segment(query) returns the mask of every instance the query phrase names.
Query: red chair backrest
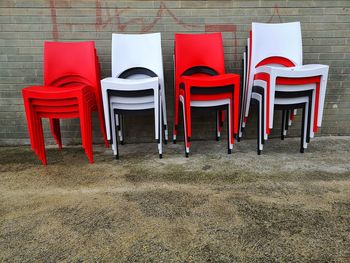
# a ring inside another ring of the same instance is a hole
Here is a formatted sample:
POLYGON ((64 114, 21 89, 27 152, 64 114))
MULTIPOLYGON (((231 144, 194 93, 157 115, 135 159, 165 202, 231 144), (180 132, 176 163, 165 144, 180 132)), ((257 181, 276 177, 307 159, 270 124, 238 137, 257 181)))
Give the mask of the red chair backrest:
POLYGON ((100 96, 100 85, 99 66, 98 59, 94 45, 94 42, 90 41, 88 42, 45 42, 44 47, 44 85, 47 86, 64 87, 78 84, 90 86, 98 99, 100 96))
POLYGON ((177 81, 181 75, 189 69, 195 67, 201 66, 210 68, 218 74, 225 74, 224 51, 222 37, 221 33, 210 33, 208 34, 175 34, 175 72, 177 81))

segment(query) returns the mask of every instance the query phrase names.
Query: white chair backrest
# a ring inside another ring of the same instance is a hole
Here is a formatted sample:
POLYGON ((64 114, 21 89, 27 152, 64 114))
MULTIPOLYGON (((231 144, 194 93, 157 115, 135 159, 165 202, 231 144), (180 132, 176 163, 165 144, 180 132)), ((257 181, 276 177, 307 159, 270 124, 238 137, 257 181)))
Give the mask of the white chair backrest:
MULTIPOLYGON (((155 73, 160 80, 160 84, 164 89, 163 64, 161 42, 161 33, 152 33, 150 34, 112 34, 112 77, 118 77, 127 70, 134 68, 145 68, 155 73)), ((144 78, 145 74, 137 74, 135 75, 128 78, 144 78)))
MULTIPOLYGON (((245 115, 248 116, 250 102, 250 98, 256 66, 265 59, 273 57, 281 57, 289 60, 296 66, 302 65, 302 39, 300 22, 292 22, 290 23, 271 24, 263 23, 252 23, 252 27, 251 38, 248 42, 248 61, 247 84, 247 94, 245 115)), ((277 66, 276 63, 269 63, 272 61, 269 61, 268 65, 273 65, 277 66)))
POLYGON ((286 58, 293 62, 297 66, 302 65, 302 42, 301 29, 300 22, 293 22, 289 23, 272 24, 262 23, 252 23, 252 45, 251 49, 252 53, 251 61, 252 69, 254 69, 258 63, 269 57, 281 57, 286 58))

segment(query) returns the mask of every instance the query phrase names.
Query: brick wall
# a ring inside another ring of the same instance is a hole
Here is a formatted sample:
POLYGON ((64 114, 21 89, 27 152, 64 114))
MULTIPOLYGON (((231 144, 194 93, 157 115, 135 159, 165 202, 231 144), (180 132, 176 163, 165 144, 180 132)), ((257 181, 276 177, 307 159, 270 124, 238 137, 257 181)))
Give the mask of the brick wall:
MULTIPOLYGON (((296 1, 231 0, 223 1, 156 1, 74 0, 0 0, 0 145, 13 145, 29 143, 21 96, 21 89, 29 85, 42 83, 42 57, 44 40, 72 41, 87 40, 95 40, 101 62, 103 78, 110 75, 110 49, 112 32, 162 32, 163 49, 166 75, 166 87, 170 125, 172 120, 173 80, 173 71, 172 56, 174 32, 200 32, 223 31, 227 67, 227 71, 240 73, 240 62, 251 22, 278 22, 301 21, 302 25, 305 63, 322 63, 330 65, 330 72, 323 126, 319 135, 350 135, 350 129, 350 1, 318 1, 314 0, 296 1)), ((152 118, 136 117, 127 119, 126 128, 129 141, 152 141, 152 118)), ((207 138, 214 135, 214 115, 197 114, 195 117, 194 138, 207 138)), ((80 142, 79 123, 75 120, 64 120, 62 124, 64 143, 80 142)), ((253 123, 248 123, 247 136, 254 137, 255 129, 253 123)), ((95 142, 101 141, 96 120, 94 131, 95 142)), ((45 122, 48 143, 52 141, 45 122)), ((298 124, 292 130, 292 134, 298 134, 298 124)), ((274 134, 278 134, 277 128, 274 134)))

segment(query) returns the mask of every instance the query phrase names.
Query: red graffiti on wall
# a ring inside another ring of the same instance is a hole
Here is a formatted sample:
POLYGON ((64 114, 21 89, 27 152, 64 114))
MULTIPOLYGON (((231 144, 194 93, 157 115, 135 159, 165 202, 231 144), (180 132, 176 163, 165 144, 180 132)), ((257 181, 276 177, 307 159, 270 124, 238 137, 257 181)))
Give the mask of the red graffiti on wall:
POLYGON ((55 4, 55 0, 49 0, 50 9, 51 13, 52 29, 52 35, 54 40, 58 40, 59 36, 57 21, 56 9, 55 4))
POLYGON ((267 22, 267 23, 271 23, 274 17, 278 17, 279 23, 282 23, 283 22, 279 12, 279 8, 278 4, 275 4, 273 11, 273 13, 267 22))
MULTIPOLYGON (((151 31, 163 17, 167 16, 171 17, 176 24, 179 25, 185 29, 202 29, 206 32, 225 32, 232 33, 234 53, 234 61, 237 61, 237 37, 236 35, 237 29, 236 25, 230 24, 203 24, 205 25, 187 23, 178 18, 166 5, 166 1, 164 0, 160 1, 160 5, 156 12, 155 16, 151 22, 147 22, 142 18, 133 18, 123 21, 123 14, 126 14, 131 8, 125 8, 121 9, 117 8, 113 9, 107 8, 103 9, 102 4, 102 0, 95 0, 96 14, 96 21, 93 23, 87 23, 84 25, 89 25, 95 28, 95 31, 101 31, 109 25, 116 26, 116 30, 119 32, 126 32, 129 25, 130 26, 136 25, 140 26, 140 32, 145 33, 151 31)), ((55 41, 59 40, 60 34, 57 20, 56 0, 46 0, 49 2, 52 26, 52 36, 55 41)), ((273 13, 267 22, 272 22, 275 17, 282 23, 282 19, 280 15, 278 3, 273 8, 273 13)), ((61 27, 72 28, 72 26, 81 24, 65 23, 60 25, 61 27)), ((66 1, 61 1, 57 3, 64 6, 69 8, 70 2, 66 1)))
MULTIPOLYGON (((129 25, 140 25, 141 27, 140 32, 148 32, 153 29, 156 24, 160 21, 163 16, 168 15, 179 25, 186 29, 190 29, 199 28, 203 25, 185 23, 174 14, 166 5, 164 0, 162 0, 153 21, 149 23, 146 23, 143 18, 136 18, 130 19, 123 23, 121 18, 124 13, 128 12, 129 8, 120 9, 116 7, 112 16, 110 13, 110 9, 107 9, 105 14, 102 14, 102 4, 101 0, 96 0, 96 21, 93 25, 95 26, 96 31, 100 31, 110 24, 115 23, 119 32, 125 32, 129 25)), ((52 31, 52 35, 54 40, 59 40, 59 32, 57 20, 56 5, 56 0, 48 0, 50 8, 51 13, 52 31)), ((229 25, 205 24, 204 27, 206 32, 215 32, 213 31, 230 32, 236 34, 236 25, 229 25)), ((279 11, 279 7, 277 3, 273 8, 273 13, 267 22, 271 23, 274 17, 278 17, 279 22, 283 22, 282 21, 279 11)), ((65 23, 64 26, 72 27, 73 24, 69 23, 65 23)), ((69 7, 69 1, 64 5, 69 7)))
MULTIPOLYGON (((118 32, 126 32, 128 26, 135 25, 139 25, 141 34, 142 33, 150 32, 164 16, 170 16, 176 24, 179 25, 185 29, 202 29, 206 32, 228 32, 233 34, 233 43, 235 56, 235 60, 237 60, 237 49, 236 26, 231 24, 203 24, 205 25, 187 23, 178 18, 166 5, 164 0, 160 1, 160 5, 156 12, 155 16, 151 22, 147 22, 142 18, 132 18, 123 22, 122 16, 130 10, 130 8, 119 9, 119 8, 112 9, 112 15, 109 7, 103 10, 102 4, 102 0, 96 0, 95 4, 96 8, 96 20, 93 24, 84 24, 94 26, 96 31, 101 31, 109 25, 115 25, 118 32)), ((56 4, 55 0, 48 0, 51 11, 52 33, 53 39, 57 41, 59 38, 59 29, 57 21, 56 4)), ((66 23, 61 26, 72 28, 71 27, 76 24, 70 23, 66 23)))
POLYGON ((143 33, 151 31, 155 26, 159 22, 163 16, 169 15, 177 24, 187 29, 200 28, 202 25, 190 24, 186 23, 181 20, 169 9, 167 7, 164 1, 161 1, 159 7, 153 20, 149 23, 145 22, 143 18, 136 18, 130 19, 125 22, 121 22, 121 18, 122 14, 128 12, 129 8, 121 9, 116 8, 113 16, 109 13, 107 8, 107 13, 103 16, 107 18, 103 21, 102 11, 101 0, 96 0, 96 30, 98 31, 104 28, 108 25, 112 23, 114 18, 119 32, 125 32, 127 27, 130 25, 140 25, 140 32, 143 33))
MULTIPOLYGON (((104 14, 102 14, 102 0, 96 0, 96 21, 93 25, 95 26, 96 31, 101 31, 107 26, 111 24, 116 24, 118 32, 125 32, 128 26, 133 25, 140 25, 140 32, 144 33, 152 30, 161 19, 163 17, 168 15, 179 25, 186 29, 203 28, 203 25, 185 23, 174 14, 166 5, 164 0, 161 1, 154 18, 151 22, 147 23, 143 18, 135 18, 127 20, 124 22, 122 22, 122 15, 129 11, 129 8, 120 9, 115 7, 114 14, 111 14, 110 9, 106 9, 104 14)), ((55 40, 59 40, 59 34, 56 11, 56 4, 55 0, 49 0, 49 3, 51 11, 52 31, 52 35, 55 40)), ((212 32, 214 27, 218 31, 229 32, 236 33, 236 25, 227 25, 205 24, 204 27, 205 31, 212 32)), ((65 23, 64 26, 68 26, 70 27, 75 24, 69 23, 65 23)))

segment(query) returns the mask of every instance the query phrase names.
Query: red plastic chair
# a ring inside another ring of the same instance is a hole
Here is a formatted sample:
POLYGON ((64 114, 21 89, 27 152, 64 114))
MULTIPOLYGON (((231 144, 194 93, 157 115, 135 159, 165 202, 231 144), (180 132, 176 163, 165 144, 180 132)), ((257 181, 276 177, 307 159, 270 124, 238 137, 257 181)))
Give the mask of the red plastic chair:
MULTIPOLYGON (((234 134, 238 133, 240 80, 240 76, 235 74, 225 74, 224 53, 222 38, 221 33, 213 33, 211 34, 175 34, 175 50, 174 54, 175 66, 175 103, 173 140, 176 142, 177 131, 179 115, 179 103, 183 103, 184 117, 185 143, 186 145, 186 157, 188 157, 190 144, 190 140, 192 135, 191 122, 191 107, 211 107, 221 109, 216 112, 222 112, 222 106, 227 107, 228 113, 228 128, 229 136, 228 140, 229 144, 228 151, 230 154, 234 143, 234 134), (229 102, 224 103, 227 99, 229 102)), ((221 129, 222 123, 218 127, 218 123, 223 122, 222 118, 221 121, 217 120, 217 127, 221 129)), ((221 134, 218 132, 217 137, 221 134)))
POLYGON ((97 111, 99 115, 100 128, 103 135, 106 146, 109 147, 105 129, 100 84, 100 76, 98 59, 93 42, 79 42, 73 43, 51 42, 45 42, 44 51, 44 86, 34 86, 25 88, 22 90, 29 132, 32 148, 44 165, 47 163, 46 158, 42 125, 41 118, 50 118, 50 129, 60 149, 62 148, 62 144, 59 119, 64 118, 80 118, 80 122, 83 148, 84 148, 90 162, 93 163, 92 139, 92 130, 91 115, 92 111, 97 111))

